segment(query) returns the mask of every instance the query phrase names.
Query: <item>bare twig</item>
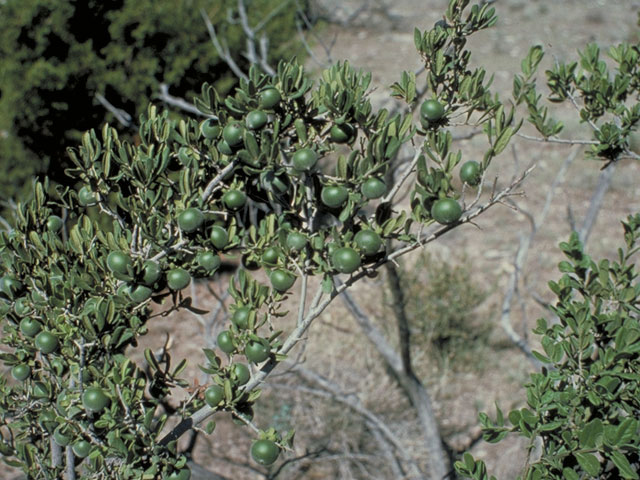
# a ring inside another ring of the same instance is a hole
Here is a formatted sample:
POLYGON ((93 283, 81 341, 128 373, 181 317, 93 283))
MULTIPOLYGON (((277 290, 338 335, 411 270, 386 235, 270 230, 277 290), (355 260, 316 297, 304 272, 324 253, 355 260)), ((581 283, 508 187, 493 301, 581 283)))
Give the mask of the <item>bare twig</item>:
POLYGON ((401 187, 407 179, 414 171, 417 165, 419 158, 422 153, 420 150, 417 150, 410 164, 405 171, 400 179, 397 181, 389 192, 382 200, 383 203, 392 201, 395 196, 401 187))
POLYGON ((205 204, 211 195, 218 184, 222 181, 225 176, 235 168, 238 162, 235 158, 233 161, 222 170, 220 172, 217 176, 212 179, 206 187, 202 195, 202 200, 205 204))
POLYGON ((66 480, 76 480, 75 461, 75 456, 73 452, 72 448, 70 445, 65 448, 66 460, 66 480))
POLYGON ((218 38, 214 27, 208 15, 204 9, 201 9, 200 12, 205 24, 211 40, 220 57, 224 60, 235 75, 239 78, 248 81, 248 77, 237 64, 231 55, 227 46, 223 47, 218 38))
POLYGON ((402 468, 399 457, 392 453, 391 445, 374 424, 367 422, 367 426, 376 441, 380 446, 380 448, 386 455, 389 461, 388 462, 393 473, 395 479, 400 479, 405 477, 405 473, 402 468))
POLYGON ((211 118, 217 120, 218 118, 214 115, 209 115, 202 112, 193 104, 188 102, 181 98, 174 96, 169 93, 169 86, 164 83, 160 83, 160 92, 157 96, 157 98, 166 103, 187 112, 200 116, 211 118))
POLYGON ((602 170, 599 176, 596 188, 592 195, 586 216, 579 231, 578 232, 579 238, 583 245, 586 245, 596 220, 604 199, 604 196, 610 186, 617 162, 612 162, 603 170, 602 170))
POLYGON ((256 49, 256 30, 250 27, 245 5, 243 0, 238 0, 238 13, 240 18, 240 22, 246 37, 247 50, 246 55, 247 59, 253 64, 256 64, 260 66, 264 72, 271 76, 275 76, 276 74, 275 70, 268 64, 267 53, 267 38, 264 34, 261 38, 261 46, 263 46, 259 55, 256 49))
POLYGON ((60 446, 55 442, 52 435, 50 439, 51 459, 51 463, 54 468, 58 467, 62 465, 62 450, 60 446))
POLYGON ((303 45, 313 60, 321 66, 326 67, 334 63, 331 52, 337 40, 337 33, 335 33, 329 45, 327 44, 324 39, 319 36, 312 27, 312 25, 298 1, 296 1, 297 9, 299 17, 301 18, 306 27, 319 45, 323 48, 327 61, 323 62, 317 57, 309 45, 302 29, 302 25, 298 22, 296 24, 299 36, 303 45))
MULTIPOLYGON (((314 394, 327 398, 332 398, 349 407, 360 414, 375 425, 377 429, 384 434, 386 438, 400 453, 404 454, 404 447, 401 441, 388 427, 385 423, 372 412, 365 407, 357 396, 352 394, 345 394, 338 385, 314 371, 297 364, 292 371, 309 383, 315 384, 321 388, 321 391, 313 390, 314 394)), ((305 390, 303 386, 303 391, 311 391, 312 389, 305 390)), ((302 387, 297 384, 296 389, 302 387)), ((410 460, 406 457, 405 460, 410 460)))
POLYGON ((333 382, 313 371, 299 365, 293 366, 293 372, 299 376, 307 382, 317 385, 322 390, 296 385, 292 387, 285 385, 272 386, 275 388, 292 388, 299 391, 321 397, 331 399, 347 406, 367 420, 370 425, 384 437, 385 441, 389 443, 393 447, 404 462, 411 466, 415 473, 420 473, 414 460, 406 454, 406 448, 398 437, 392 432, 387 424, 379 417, 364 406, 360 399, 356 396, 343 393, 341 388, 333 382))
POLYGON ((563 163, 556 176, 547 194, 544 206, 537 219, 525 211, 520 210, 529 220, 531 224, 531 230, 529 235, 522 235, 520 239, 520 244, 515 257, 513 265, 514 269, 509 279, 503 301, 500 321, 503 329, 509 338, 527 357, 536 367, 540 367, 542 364, 533 354, 531 349, 526 340, 517 333, 513 328, 510 317, 513 298, 518 292, 518 280, 525 263, 529 249, 537 233, 539 226, 543 224, 549 212, 556 190, 562 181, 569 167, 576 157, 579 149, 575 147, 563 163))
POLYGON ((403 360, 369 318, 358 305, 350 293, 345 291, 342 295, 343 300, 350 312, 354 317, 371 343, 382 356, 389 368, 393 373, 396 380, 411 402, 422 427, 425 449, 428 453, 428 466, 429 478, 436 479, 444 479, 452 466, 448 464, 448 457, 445 451, 429 393, 414 373, 409 364, 406 371, 403 360))
POLYGON ((567 139, 562 139, 554 137, 542 138, 544 137, 537 137, 525 134, 519 132, 515 135, 528 140, 537 141, 543 143, 555 143, 575 145, 598 145, 600 142, 593 140, 567 139))
POLYGON ((106 109, 113 114, 116 119, 123 127, 128 128, 137 129, 137 127, 132 121, 132 117, 129 113, 122 109, 116 107, 112 104, 100 93, 96 92, 94 96, 99 103, 106 109))

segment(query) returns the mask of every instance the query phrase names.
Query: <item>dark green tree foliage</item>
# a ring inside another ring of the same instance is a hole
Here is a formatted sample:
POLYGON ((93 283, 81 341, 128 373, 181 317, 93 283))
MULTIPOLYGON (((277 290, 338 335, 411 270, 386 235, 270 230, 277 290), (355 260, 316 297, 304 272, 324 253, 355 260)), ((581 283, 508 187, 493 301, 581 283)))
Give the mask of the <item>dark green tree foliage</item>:
MULTIPOLYGON (((32 189, 30 178, 34 173, 46 173, 57 182, 68 183, 63 168, 70 166, 64 148, 78 142, 82 132, 115 118, 94 98, 96 93, 103 94, 111 104, 130 113, 135 123, 162 81, 170 86, 173 95, 191 98, 204 81, 212 82, 220 92, 227 93, 236 81, 211 43, 200 11, 203 7, 215 26, 220 37, 241 67, 247 67, 241 52, 245 50, 245 38, 239 22, 228 22, 228 10, 237 6, 236 0, 197 0, 176 2, 169 0, 124 0, 105 2, 94 0, 66 0, 53 3, 43 0, 9 0, 0 4, 0 193, 0 200, 17 197, 32 189)), ((268 35, 272 60, 291 54, 290 40, 295 32, 295 7, 278 9, 260 31, 268 35)), ((256 25, 283 2, 279 0, 254 0, 246 2, 252 27, 256 25)))
MULTIPOLYGON (((638 479, 640 466, 640 330, 639 315, 640 294, 639 273, 634 260, 640 246, 640 214, 627 219, 624 225, 625 249, 619 249, 617 261, 594 261, 584 252, 576 234, 559 246, 568 259, 558 265, 563 277, 549 286, 558 299, 553 311, 557 318, 557 323, 540 319, 534 333, 541 335, 542 352, 534 354, 546 365, 541 372, 532 374, 528 385, 526 406, 508 413, 508 424, 499 408, 494 422, 485 414, 480 415, 485 441, 499 442, 510 432, 515 432, 531 440, 531 449, 541 439, 542 454, 527 466, 521 478, 535 480, 552 479, 575 480, 586 478, 609 479, 638 479)), ((465 477, 481 480, 489 479, 484 464, 468 455, 455 466, 465 477)))

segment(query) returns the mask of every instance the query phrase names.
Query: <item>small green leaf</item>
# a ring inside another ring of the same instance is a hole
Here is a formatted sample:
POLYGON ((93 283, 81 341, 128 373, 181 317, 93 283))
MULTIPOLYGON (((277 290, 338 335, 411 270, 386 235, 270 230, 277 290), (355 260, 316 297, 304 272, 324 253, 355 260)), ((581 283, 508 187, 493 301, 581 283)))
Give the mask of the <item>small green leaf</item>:
POLYGON ((622 477, 628 480, 637 480, 640 478, 637 473, 633 468, 627 458, 623 454, 618 451, 613 451, 610 455, 611 459, 617 468, 622 477))
POLYGON ((584 470, 588 474, 595 477, 599 474, 601 467, 600 463, 595 455, 588 453, 579 453, 577 452, 573 454, 579 464, 584 470))
POLYGON ((205 427, 205 432, 210 435, 211 434, 212 434, 215 429, 216 425, 216 423, 214 420, 210 420, 205 427))
POLYGON ((564 468, 562 474, 563 472, 563 478, 566 480, 580 480, 580 478, 578 474, 572 469, 568 468, 564 468))

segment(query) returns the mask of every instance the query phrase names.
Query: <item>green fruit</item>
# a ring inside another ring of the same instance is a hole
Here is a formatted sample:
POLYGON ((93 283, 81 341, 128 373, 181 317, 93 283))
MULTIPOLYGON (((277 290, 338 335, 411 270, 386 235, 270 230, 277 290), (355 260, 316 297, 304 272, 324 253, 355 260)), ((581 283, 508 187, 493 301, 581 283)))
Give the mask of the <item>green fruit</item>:
POLYGON ((222 199, 224 203, 229 209, 233 210, 237 210, 241 208, 246 204, 247 198, 244 192, 237 190, 228 190, 224 195, 222 199))
POLYGON ((334 251, 332 255, 332 263, 334 268, 341 273, 350 274, 357 270, 361 265, 361 260, 360 256, 353 248, 347 247, 343 247, 334 251))
POLYGON ((240 329, 245 329, 248 327, 248 323, 251 312, 251 309, 248 307, 241 307, 236 309, 232 317, 232 322, 240 329))
POLYGON ((229 240, 227 231, 222 227, 216 225, 212 227, 210 234, 210 240, 213 245, 216 249, 220 250, 224 249, 227 245, 229 240))
POLYGON ((463 210, 456 200, 449 198, 443 198, 436 201, 431 208, 431 217, 437 222, 441 224, 452 224, 459 220, 463 210))
POLYGON ((434 99, 430 99, 423 102, 421 106, 420 111, 422 118, 428 121, 432 122, 440 120, 444 116, 445 112, 444 108, 441 103, 434 99))
POLYGON ((364 196, 369 199, 376 199, 384 196, 387 190, 386 184, 380 179, 373 177, 368 179, 363 183, 361 187, 361 191, 364 196))
POLYGON ((270 281, 272 285, 275 290, 281 293, 285 292, 291 288, 296 281, 296 277, 288 271, 282 270, 274 270, 270 275, 270 281))
POLYGON ((370 230, 361 230, 355 235, 354 240, 356 244, 365 255, 372 255, 378 252, 382 245, 382 240, 379 234, 374 231, 370 230))
POLYGON ((25 336, 29 337, 33 337, 37 335, 42 329, 42 325, 36 320, 28 317, 21 320, 20 325, 20 330, 25 336))
POLYGON ((13 367, 11 371, 11 375, 15 380, 22 381, 26 380, 31 374, 31 370, 29 366, 25 364, 20 364, 13 367))
POLYGON ((150 298, 153 292, 152 289, 147 286, 143 285, 138 285, 130 288, 128 293, 131 300, 137 303, 141 303, 145 301, 150 298))
POLYGON ((281 102, 281 97, 280 92, 274 88, 268 88, 260 93, 260 103, 261 107, 267 109, 271 109, 281 102))
POLYGON ((32 309, 30 301, 27 297, 19 297, 14 303, 13 307, 14 311, 19 317, 23 317, 30 313, 32 309))
POLYGON ((264 264, 271 266, 276 265, 278 261, 279 257, 279 252, 277 248, 273 247, 269 247, 262 254, 261 258, 264 264))
POLYGON ((110 403, 110 399, 104 392, 101 388, 97 387, 88 387, 84 392, 82 397, 82 401, 84 408, 92 412, 100 412, 106 408, 107 408, 110 403))
POLYGON ((58 338, 53 334, 47 331, 41 331, 35 338, 35 345, 41 353, 45 354, 49 354, 57 350, 59 345, 58 338))
POLYGON ((321 199, 323 203, 327 206, 331 208, 336 208, 340 207, 345 203, 348 198, 349 192, 345 187, 341 186, 325 186, 321 192, 321 199))
POLYGON ((230 354, 235 350, 235 345, 232 336, 229 331, 221 331, 217 338, 217 344, 220 349, 225 353, 230 354))
POLYGON ((167 274, 167 284, 170 289, 176 291, 181 290, 188 286, 191 281, 191 277, 189 273, 185 270, 181 268, 175 268, 177 269, 170 270, 167 274))
POLYGON ((205 390, 205 401, 210 407, 214 407, 220 404, 224 397, 224 389, 218 385, 212 385, 205 390))
POLYGON ((197 259, 198 265, 203 268, 208 272, 212 272, 218 269, 221 264, 221 260, 219 256, 214 253, 209 251, 207 251, 198 253, 197 259))
POLYGON ((75 456, 79 458, 84 458, 88 456, 91 451, 91 445, 88 441, 84 440, 80 440, 73 443, 72 450, 75 456))
POLYGON ((153 286, 157 282, 161 275, 162 271, 159 265, 155 261, 151 260, 146 260, 143 265, 143 274, 142 283, 148 286, 153 286))
POLYGON ((60 446, 65 446, 69 445, 72 439, 71 435, 67 434, 63 434, 59 428, 58 428, 54 431, 53 436, 53 438, 56 444, 60 446))
POLYGON ((481 168, 479 163, 475 161, 471 160, 466 162, 461 166, 459 174, 461 181, 466 183, 471 186, 475 186, 479 184, 481 180, 481 168))
POLYGON ((187 209, 181 213, 178 217, 178 224, 181 230, 187 233, 193 232, 200 228, 204 221, 204 215, 199 209, 191 207, 187 209))
POLYGON ((266 466, 272 465, 277 459, 281 450, 276 443, 270 440, 262 439, 254 442, 251 448, 251 455, 254 460, 261 465, 266 466))
POLYGON ((190 480, 191 476, 191 472, 189 468, 185 467, 180 470, 173 471, 167 478, 167 480, 190 480))
POLYGON ((307 244, 307 240, 306 236, 298 232, 290 232, 287 236, 286 241, 286 245, 291 251, 298 252, 304 249, 307 244))
POLYGON ((50 215, 47 220, 46 225, 47 229, 52 232, 56 232, 60 231, 63 226, 63 221, 60 216, 54 215, 50 215))
POLYGON ((110 271, 124 275, 128 275, 128 267, 132 266, 132 261, 130 256, 121 251, 114 251, 108 254, 107 261, 107 265, 110 271))
POLYGON ((295 169, 299 171, 308 171, 312 170, 315 166, 318 160, 318 156, 316 152, 308 148, 304 148, 299 150, 295 152, 292 159, 292 163, 295 169))
POLYGON ((260 110, 255 110, 248 113, 246 118, 245 123, 248 128, 252 130, 257 130, 263 128, 267 124, 268 118, 266 113, 260 110))
POLYGON ((222 136, 224 141, 232 148, 237 146, 241 144, 243 140, 242 136, 243 130, 241 125, 237 122, 233 122, 224 127, 222 136))
POLYGON ((260 363, 264 361, 269 358, 270 352, 268 347, 262 343, 252 340, 250 340, 245 347, 245 355, 249 361, 255 364, 260 363))
POLYGON ((200 131, 205 138, 210 139, 215 138, 219 131, 219 127, 216 119, 209 118, 200 123, 200 131))
POLYGON ((333 125, 330 131, 330 138, 332 142, 337 143, 348 143, 354 138, 356 131, 352 125, 346 124, 340 125, 333 125))
POLYGON ((249 381, 250 377, 250 373, 249 369, 246 364, 240 363, 235 363, 231 365, 231 370, 236 379, 236 385, 239 386, 245 385, 249 381))
POLYGON ((97 195, 93 192, 92 192, 88 186, 83 186, 78 193, 78 201, 80 206, 85 207, 96 205, 98 201, 97 195))

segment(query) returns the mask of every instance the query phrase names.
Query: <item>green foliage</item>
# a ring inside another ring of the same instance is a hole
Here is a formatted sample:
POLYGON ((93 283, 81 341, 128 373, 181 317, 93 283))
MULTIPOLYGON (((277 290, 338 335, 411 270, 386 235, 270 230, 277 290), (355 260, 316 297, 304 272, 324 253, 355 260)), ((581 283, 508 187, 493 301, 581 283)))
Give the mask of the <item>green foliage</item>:
MULTIPOLYGON (((125 0, 114 2, 64 0, 55 4, 41 0, 10 0, 0 4, 0 82, 2 89, 0 100, 0 169, 3 173, 0 188, 2 200, 19 197, 32 189, 31 175, 46 173, 58 183, 69 184, 70 180, 64 175, 64 168, 70 166, 65 151, 66 146, 78 142, 82 132, 114 118, 95 98, 96 94, 104 95, 113 105, 131 114, 134 124, 162 83, 170 86, 173 95, 191 98, 205 80, 214 83, 221 93, 226 93, 234 86, 235 79, 211 43, 200 10, 205 10, 218 30, 219 35, 241 68, 249 68, 241 53, 245 48, 245 38, 240 25, 227 23, 227 10, 238 7, 235 1, 194 0, 189 2, 125 0)), ((282 3, 274 0, 253 0, 249 5, 249 20, 252 26, 257 25, 270 13, 274 13, 258 33, 268 35, 271 47, 269 60, 273 61, 291 54, 290 40, 295 30, 295 8, 278 8, 282 3)))
MULTIPOLYGON (((640 326, 638 318, 640 299, 639 273, 634 259, 640 247, 640 214, 623 221, 625 248, 619 250, 616 262, 604 259, 597 263, 585 253, 575 233, 559 246, 568 259, 558 265, 564 276, 549 285, 558 299, 552 311, 558 318, 554 323, 541 318, 534 332, 540 335, 543 352, 535 352, 536 357, 546 365, 541 372, 532 374, 530 382, 526 385, 527 397, 526 407, 511 411, 507 416, 509 425, 498 407, 496 420, 492 420, 484 413, 480 415, 485 440, 498 443, 510 432, 515 432, 531 440, 530 449, 538 439, 542 446, 541 456, 528 464, 520 478, 570 480, 582 478, 615 479, 637 479, 640 466, 640 422, 640 326)), ((479 480, 488 478, 480 462, 474 462, 469 456, 455 465, 459 474, 479 480)))
MULTIPOLYGON (((591 156, 610 162, 615 160, 622 155, 632 155, 629 150, 631 135, 637 129, 640 122, 640 105, 635 101, 640 91, 640 46, 623 43, 609 49, 608 54, 612 68, 601 57, 600 47, 595 44, 588 44, 585 49, 579 52, 580 60, 568 63, 556 62, 552 68, 546 71, 546 84, 550 91, 549 101, 557 103, 570 102, 578 109, 581 122, 589 123, 593 131, 593 144, 589 151, 591 156)), ((545 54, 541 46, 533 46, 522 63, 522 75, 515 75, 513 86, 513 96, 516 104, 526 103, 529 113, 529 120, 545 139, 556 136, 563 130, 563 123, 550 118, 548 107, 541 105, 542 96, 536 89, 535 72, 545 54)))
MULTIPOLYGON (((452 177, 463 161, 462 151, 452 152, 453 134, 448 130, 460 124, 482 128, 488 145, 478 170, 485 172, 522 125, 491 90, 484 68, 471 69, 466 37, 495 23, 495 12, 488 4, 469 6, 469 0, 450 0, 446 18, 429 31, 415 33, 416 46, 427 67, 426 94, 443 108, 421 117, 374 109, 369 100, 370 75, 341 62, 321 74, 316 86, 297 61, 279 62, 274 77, 263 74, 254 66, 232 91, 213 74, 195 102, 206 120, 178 119, 149 105, 134 142, 108 125, 81 135, 79 148, 69 150, 73 188, 58 186, 53 196, 47 181, 35 185, 33 199, 19 206, 15 230, 0 233, 2 341, 10 352, 0 356, 7 366, 27 365, 31 374, 18 384, 0 379, 0 448, 7 461, 22 468, 30 478, 59 478, 64 468, 55 455, 56 443, 90 443, 88 458, 77 469, 83 478, 131 479, 187 476, 186 458, 177 451, 177 438, 221 410, 229 412, 241 424, 254 422, 254 405, 262 393, 256 387, 302 338, 311 323, 343 289, 398 256, 423 245, 423 228, 431 226, 439 235, 470 219, 452 177), (125 353, 151 326, 151 303, 157 303, 162 315, 184 308, 201 314, 183 289, 192 281, 212 276, 220 253, 238 255, 244 265, 228 283, 234 321, 217 337, 218 349, 203 349, 208 384, 183 397, 176 409, 186 420, 161 437, 169 418, 162 408, 174 388, 190 386, 181 376, 187 363, 144 351, 148 369, 139 368, 125 353), (386 178, 403 146, 414 146, 412 179, 404 185, 371 184, 372 179, 386 178), (286 337, 277 325, 291 288, 301 288, 302 298, 295 329, 286 337), (411 184, 409 209, 393 202, 398 188, 411 184), (312 275, 323 279, 314 301, 304 304, 312 275), (104 393, 99 409, 82 404, 87 391, 104 393), (42 331, 54 336, 55 348, 35 344, 42 331), (448 215, 430 213, 445 198, 448 215), (64 219, 60 229, 48 226, 52 214, 64 219)), ((624 423, 637 413, 627 396, 636 386, 631 376, 637 337, 629 302, 638 296, 628 264, 595 267, 572 240, 565 248, 573 262, 563 266, 570 275, 554 287, 563 300, 556 311, 566 323, 563 327, 540 325, 550 349, 544 355, 557 364, 579 351, 588 353, 576 363, 564 361, 574 380, 597 363, 599 370, 589 373, 595 393, 566 382, 554 383, 560 369, 546 371, 534 379, 530 409, 510 415, 515 429, 528 436, 547 435, 562 450, 553 432, 575 424, 546 424, 565 411, 558 401, 551 408, 542 389, 558 385, 558 399, 570 401, 585 392, 588 402, 565 410, 582 414, 575 422, 601 418, 604 439, 575 458, 578 466, 595 470, 591 452, 596 450, 626 475, 621 459, 635 445, 622 430, 623 444, 608 440, 606 422, 624 423), (574 305, 565 296, 574 290, 602 299, 564 312, 560 307, 574 305), (603 343, 596 350, 588 345, 599 338, 587 332, 592 307, 601 321, 603 343), (605 419, 598 417, 601 405, 619 392, 624 393, 605 419), (591 357, 611 346, 632 349, 620 356, 591 357), (605 339, 617 323, 623 324, 628 336, 605 339), (600 384, 604 368, 623 365, 600 384), (568 386, 576 389, 569 398, 561 397, 568 386), (611 297, 624 282, 624 295, 611 297)), ((419 324, 432 342, 452 349, 477 337, 461 339, 456 334, 468 331, 467 319, 484 294, 468 283, 468 272, 455 269, 430 269, 433 296, 450 299, 456 310, 432 305, 442 323, 419 324)), ((261 462, 268 465, 292 446, 293 431, 278 433, 272 428, 258 434, 275 447, 261 462)), ((414 110, 420 109, 415 76, 405 72, 391 90, 414 110)), ((54 18, 66 25, 74 10, 70 5, 55 12, 34 2, 31 22, 54 18)), ((141 24, 112 27, 144 48, 150 31, 141 24)), ((144 74, 165 80, 156 56, 138 59, 144 74)), ((467 456, 460 471, 483 479, 484 466, 467 456)), ((501 437, 507 429, 500 413, 496 425, 486 422, 486 431, 501 437)), ((551 471, 568 457, 554 451, 549 464, 537 463, 551 471)), ((495 191, 488 203, 475 211, 479 214, 502 199, 495 191)), ((58 65, 50 59, 38 67, 46 72, 58 65)), ((82 52, 89 56, 94 42, 85 42, 82 52)), ((568 429, 561 439, 569 442, 576 431, 568 429)), ((104 12, 99 21, 113 20, 115 13, 104 12)), ((634 240, 638 221, 627 227, 634 240)), ((204 430, 212 434, 216 423, 210 420, 204 430)), ((97 62, 96 70, 110 71, 106 64, 97 62)), ((129 16, 138 8, 127 3, 129 16)))
POLYGON ((474 362, 478 362, 477 354, 479 349, 486 345, 491 326, 479 323, 474 312, 486 298, 488 293, 472 279, 470 265, 465 258, 452 265, 450 261, 440 260, 424 252, 409 269, 405 269, 402 278, 402 285, 406 293, 406 310, 409 316, 416 346, 426 344, 434 357, 440 361, 464 365, 473 356, 474 362))

